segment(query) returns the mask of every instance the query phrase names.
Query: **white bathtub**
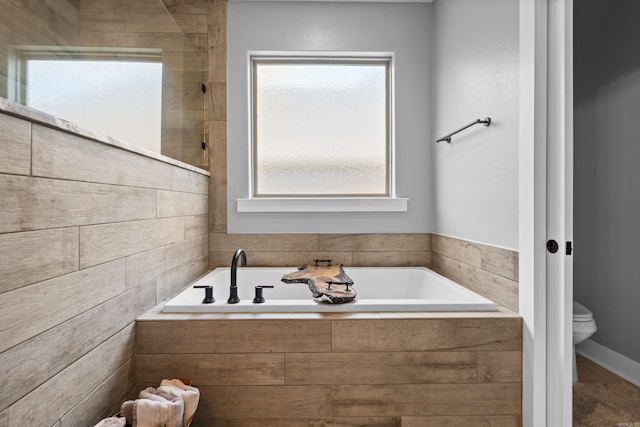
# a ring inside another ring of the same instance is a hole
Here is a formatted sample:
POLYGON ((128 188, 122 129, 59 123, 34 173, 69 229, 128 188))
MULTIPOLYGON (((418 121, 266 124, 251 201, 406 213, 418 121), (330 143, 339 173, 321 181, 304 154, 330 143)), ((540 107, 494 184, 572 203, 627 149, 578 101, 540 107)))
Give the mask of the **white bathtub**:
POLYGON ((283 275, 295 271, 293 267, 238 267, 237 276, 238 294, 241 301, 236 304, 226 304, 229 295, 230 275, 230 268, 218 268, 208 273, 164 305, 163 312, 205 312, 209 313, 250 312, 405 312, 428 311, 492 311, 496 308, 493 302, 426 268, 418 267, 345 267, 346 274, 353 280, 357 295, 356 300, 345 304, 333 304, 314 302, 307 284, 286 284, 280 281, 283 275), (202 304, 206 290, 192 286, 213 285, 215 302, 211 304, 202 304), (273 285, 273 289, 263 289, 265 303, 253 303, 256 285, 273 285))

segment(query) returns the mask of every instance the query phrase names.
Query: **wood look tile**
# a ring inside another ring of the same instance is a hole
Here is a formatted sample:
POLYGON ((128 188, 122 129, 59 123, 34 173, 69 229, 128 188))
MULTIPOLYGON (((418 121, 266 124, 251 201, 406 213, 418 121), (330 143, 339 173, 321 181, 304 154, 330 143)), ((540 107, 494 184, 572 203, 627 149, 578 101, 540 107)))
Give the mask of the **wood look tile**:
POLYGON ((0 113, 0 173, 29 175, 31 168, 31 125, 29 122, 0 113))
POLYGON ((6 410, 4 411, 0 411, 0 427, 8 427, 7 416, 7 412, 6 410))
POLYGON ((171 186, 171 170, 173 166, 150 158, 111 146, 42 126, 34 125, 33 130, 33 175, 37 176, 109 184, 113 184, 170 190, 171 186))
POLYGON ((234 427, 299 427, 303 426, 308 427, 401 427, 401 422, 400 417, 349 417, 339 418, 335 417, 331 418, 308 418, 259 418, 235 420, 231 419, 220 419, 212 420, 212 424, 206 424, 207 427, 215 426, 234 427))
POLYGON ((433 253, 439 254, 476 267, 481 267, 482 259, 482 252, 480 248, 476 243, 441 235, 433 234, 431 243, 432 243, 431 249, 433 253))
POLYGON ((386 352, 382 353, 286 353, 286 384, 409 384, 432 383, 473 383, 476 379, 476 352, 386 352))
POLYGON ((249 354, 138 354, 136 359, 137 369, 136 380, 139 388, 158 385, 163 378, 191 378, 198 387, 207 386, 238 385, 284 385, 284 353, 251 353, 249 354))
POLYGON ((133 324, 125 328, 80 359, 62 371, 18 401, 8 409, 9 427, 39 426, 50 425, 62 416, 97 387, 120 367, 133 357, 134 353, 135 330, 133 324))
POLYGON ((230 320, 205 320, 201 321, 181 322, 144 321, 138 324, 139 332, 138 353, 248 353, 271 352, 314 352, 312 351, 325 352, 331 351, 331 320, 230 320))
POLYGON ((173 13, 172 16, 175 21, 180 29, 185 33, 207 33, 208 17, 206 13, 202 14, 184 13, 173 13))
POLYGON ((183 216, 208 215, 208 195, 191 193, 157 190, 157 218, 183 216))
POLYGON ((213 81, 208 83, 208 93, 209 119, 215 121, 226 121, 227 119, 226 103, 227 87, 226 82, 215 82, 213 81))
POLYGON ((159 13, 129 13, 126 14, 126 32, 131 33, 181 33, 181 30, 174 20, 171 15, 163 12, 159 13))
POLYGON ((316 234, 239 234, 217 233, 211 233, 210 240, 210 251, 224 252, 228 252, 230 257, 236 249, 241 248, 248 252, 294 252, 298 251, 309 252, 320 251, 320 236, 316 234))
POLYGON ((158 219, 87 226, 80 227, 80 266, 83 268, 145 251, 182 240, 184 236, 184 226, 181 218, 158 219))
MULTIPOLYGON (((209 121, 208 131, 209 135, 209 156, 210 162, 209 169, 211 173, 209 198, 210 210, 210 233, 226 233, 227 229, 227 168, 226 164, 227 150, 226 121, 209 121)), ((226 2, 226 0, 216 0, 214 3, 226 2)))
MULTIPOLYGON (((300 265, 312 263, 314 259, 332 259, 335 264, 342 264, 346 266, 352 265, 351 253, 347 252, 343 252, 339 253, 335 252, 294 252, 270 252, 246 251, 248 266, 276 267, 290 267, 294 270, 300 265)), ((210 268, 221 266, 229 266, 233 253, 210 252, 210 268)))
POLYGON ((518 283, 461 262, 433 253, 431 268, 435 271, 496 302, 514 311, 518 312, 518 283))
POLYGON ((120 221, 132 221, 156 217, 156 199, 155 190, 60 180, 26 177, 11 175, 0 175, 0 198, 3 202, 0 206, 0 233, 55 228, 120 221))
POLYGON ((468 350, 520 350, 522 345, 521 318, 450 318, 448 319, 400 319, 366 320, 333 320, 333 352, 369 352, 392 351, 468 350))
POLYGON ((332 396, 332 415, 337 416, 390 416, 396 414, 400 414, 408 416, 433 415, 519 415, 521 404, 521 384, 504 384, 438 384, 416 385, 346 385, 334 386, 332 396))
POLYGON ((141 286, 118 296, 83 313, 7 350, 0 354, 0 363, 2 375, 0 379, 0 409, 7 407, 68 366, 128 325, 133 323, 137 317, 151 307, 154 300, 154 288, 152 283, 151 286, 141 286), (115 317, 112 313, 119 313, 115 317))
POLYGON ((384 266, 388 267, 395 266, 418 266, 425 267, 431 264, 431 252, 391 252, 353 252, 353 266, 384 266))
POLYGON ((439 416, 417 417, 402 417, 401 427, 481 427, 521 427, 521 417, 516 415, 507 415, 505 416, 439 416))
POLYGON ((99 386, 93 390, 83 399, 61 418, 61 427, 83 427, 95 425, 102 419, 114 415, 120 410, 114 411, 114 407, 119 407, 124 400, 129 390, 134 387, 135 369, 134 359, 132 358, 120 367, 99 386))
POLYGON ((338 234, 320 235, 320 248, 324 251, 343 251, 366 252, 421 252, 430 251, 430 234, 426 233, 371 233, 369 234, 338 234))
POLYGON ((199 388, 202 396, 207 396, 198 407, 198 419, 228 418, 232 419, 279 418, 301 419, 306 418, 321 418, 331 414, 331 386, 207 386, 199 388))
POLYGON ((226 48, 227 42, 226 35, 227 7, 226 0, 211 0, 209 3, 209 11, 208 15, 209 19, 208 25, 209 43, 209 62, 208 66, 209 74, 209 81, 218 82, 226 82, 226 76, 227 54, 226 48))
POLYGON ((189 216, 183 218, 184 222, 184 226, 185 240, 196 236, 206 235, 208 240, 208 222, 209 220, 208 215, 198 215, 196 216, 189 216))
POLYGON ((205 255, 193 259, 178 266, 173 269, 166 272, 156 279, 156 304, 164 301, 176 295, 187 287, 188 284, 203 274, 207 271, 207 256, 205 255))
POLYGON ((75 271, 79 268, 79 231, 77 227, 8 234, 0 235, 0 293, 75 271))
POLYGON ((482 247, 482 269, 494 274, 498 275, 517 282, 519 279, 519 253, 515 251, 487 246, 482 247))
POLYGON ((82 270, 12 291, 0 294, 0 322, 3 326, 0 332, 0 351, 3 351, 32 337, 124 292, 124 260, 118 260, 110 263, 102 264, 93 268, 82 270))
POLYGON ((480 351, 478 354, 478 382, 509 382, 511 383, 522 382, 522 351, 506 351, 502 352, 480 351))
POLYGON ((209 178, 207 175, 176 167, 171 168, 171 191, 188 192, 208 195, 209 187, 209 178))
POLYGON ((93 32, 126 32, 126 13, 115 10, 108 12, 82 12, 80 19, 81 25, 80 27, 82 31, 93 32))

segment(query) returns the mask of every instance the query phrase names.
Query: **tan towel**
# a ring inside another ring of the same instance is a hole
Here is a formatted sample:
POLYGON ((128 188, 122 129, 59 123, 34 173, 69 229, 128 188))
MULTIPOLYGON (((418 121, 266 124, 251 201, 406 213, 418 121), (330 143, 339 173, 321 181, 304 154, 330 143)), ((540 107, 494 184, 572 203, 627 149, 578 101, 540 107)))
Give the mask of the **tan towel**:
POLYGON ((200 394, 198 389, 194 387, 186 385, 178 379, 169 380, 165 379, 161 383, 160 387, 158 387, 158 390, 168 393, 181 398, 184 400, 184 427, 188 426, 192 419, 198 406, 200 394))
POLYGON ((133 423, 134 401, 132 400, 128 400, 130 401, 126 401, 121 405, 121 409, 120 413, 125 420, 126 418, 126 424, 132 427, 133 423))
POLYGON ((152 387, 148 387, 140 392, 139 397, 141 399, 148 399, 152 400, 161 401, 167 400, 172 401, 176 399, 182 399, 180 398, 152 387))
POLYGON ((111 417, 110 418, 106 418, 102 420, 97 424, 96 423, 95 427, 124 427, 126 426, 126 422, 125 418, 111 417))
POLYGON ((132 427, 156 427, 160 426, 167 427, 183 427, 184 404, 181 398, 175 398, 172 401, 162 398, 162 400, 138 399, 134 402, 133 420, 132 427))

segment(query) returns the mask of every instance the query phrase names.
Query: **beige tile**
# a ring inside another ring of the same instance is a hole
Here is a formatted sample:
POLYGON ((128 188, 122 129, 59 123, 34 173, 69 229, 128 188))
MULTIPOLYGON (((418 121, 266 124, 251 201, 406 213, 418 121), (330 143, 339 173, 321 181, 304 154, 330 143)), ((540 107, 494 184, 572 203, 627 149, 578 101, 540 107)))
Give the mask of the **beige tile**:
POLYGON ((431 383, 474 383, 476 376, 476 352, 386 352, 382 353, 286 353, 286 384, 408 384, 431 383))
POLYGON ((371 320, 334 320, 332 347, 333 352, 370 352, 393 351, 470 350, 520 350, 522 345, 521 318, 437 318, 435 319, 395 319, 371 320))
POLYGON ((82 12, 80 17, 81 21, 81 30, 88 32, 125 32, 126 28, 126 14, 122 11, 116 11, 114 8, 114 11, 104 12, 82 12))
POLYGON ((226 36, 227 7, 226 0, 211 0, 209 3, 209 11, 208 15, 209 19, 208 25, 209 43, 209 62, 208 66, 209 74, 209 81, 218 82, 226 82, 226 70, 227 58, 226 47, 227 43, 226 36))
POLYGON ((416 417, 402 417, 401 427, 468 427, 472 426, 493 427, 521 427, 521 417, 516 415, 506 415, 504 416, 438 416, 416 417))
POLYGON ((33 130, 33 174, 36 176, 111 184, 163 189, 171 189, 171 165, 134 153, 76 136, 68 134, 46 127, 34 125, 33 130))
POLYGON ((382 266, 388 267, 391 266, 418 266, 425 267, 431 264, 431 252, 396 252, 391 251, 387 252, 353 252, 353 266, 373 266, 375 267, 382 266))
MULTIPOLYGON (((211 173, 209 198, 210 202, 210 233, 226 233, 227 229, 227 169, 226 164, 227 152, 226 121, 209 121, 208 134, 209 132, 209 154, 210 164, 209 169, 211 173)), ((218 3, 221 1, 217 0, 214 3, 218 3)))
POLYGON ((156 304, 164 301, 174 296, 183 290, 187 285, 207 271, 207 258, 206 255, 184 263, 173 269, 168 271, 161 275, 156 280, 156 304))
POLYGON ((119 332, 86 355, 56 375, 10 407, 8 411, 9 427, 16 427, 50 425, 56 420, 60 418, 71 408, 97 387, 120 367, 133 357, 134 352, 135 330, 133 324, 119 332))
POLYGON ((0 114, 0 173, 29 175, 31 167, 31 126, 29 122, 2 114, 0 114))
POLYGON ((174 321, 165 322, 159 321, 146 321, 138 323, 139 339, 137 346, 138 353, 244 353, 297 351, 298 352, 324 352, 331 351, 331 320, 326 320, 205 320, 188 322, 174 321))
POLYGON ((184 226, 181 218, 167 218, 163 219, 138 221, 80 227, 80 266, 83 268, 145 251, 182 240, 184 236, 184 226))
POLYGON ((332 415, 337 416, 389 416, 397 414, 402 414, 407 416, 426 415, 519 415, 521 404, 521 384, 436 384, 414 385, 346 385, 334 386, 332 397, 332 415))
POLYGON ((120 330, 135 321, 137 317, 152 306, 155 291, 152 286, 142 286, 122 294, 90 309, 26 341, 11 348, 0 354, 0 408, 7 407, 99 345, 120 330))
POLYGON ((120 407, 130 389, 134 388, 135 368, 134 358, 126 362, 120 367, 102 383, 92 391, 68 412, 61 418, 61 427, 83 427, 95 425, 103 418, 113 415, 120 411, 114 411, 114 406, 120 407))
POLYGON ((416 234, 404 233, 391 234, 387 233, 378 233, 374 234, 336 234, 320 235, 320 249, 326 251, 343 251, 366 252, 426 252, 430 250, 430 234, 426 233, 418 233, 416 234))
POLYGON ((519 279, 519 252, 488 246, 484 246, 482 249, 482 268, 489 272, 517 282, 519 279))
POLYGON ((208 16, 206 12, 201 14, 187 13, 173 13, 172 16, 175 21, 180 29, 185 33, 207 33, 208 16))
POLYGON ((176 23, 170 14, 164 13, 126 13, 126 32, 131 33, 181 33, 181 29, 176 23))
POLYGON ((163 378, 190 378, 196 381, 198 387, 216 385, 214 386, 231 385, 284 385, 284 353, 255 353, 253 354, 139 354, 136 359, 138 388, 158 385, 163 378))
POLYGON ((171 190, 175 191, 196 193, 201 194, 208 194, 209 188, 209 177, 206 175, 177 167, 173 167, 171 170, 171 190))
POLYGON ((266 427, 300 427, 301 423, 306 427, 400 427, 400 417, 348 417, 342 418, 325 416, 327 418, 261 418, 236 420, 230 419, 214 420, 214 425, 219 425, 227 427, 266 427), (233 422, 241 424, 233 424, 233 422))
POLYGON ((208 0, 166 0, 163 1, 168 11, 172 14, 208 14, 208 0))
POLYGON ((522 351, 506 351, 502 352, 480 351, 478 354, 478 382, 507 382, 511 383, 522 382, 522 351))
POLYGON ((156 198, 154 189, 133 188, 53 179, 46 179, 8 175, 0 175, 0 198, 3 202, 0 206, 0 233, 66 227, 80 225, 156 218, 156 198))
POLYGON ((432 256, 431 268, 435 271, 488 298, 514 311, 518 311, 518 283, 465 263, 434 253, 432 256))
POLYGON ((183 218, 184 224, 184 229, 185 239, 187 239, 198 236, 205 235, 207 236, 207 242, 208 240, 208 222, 209 220, 208 215, 199 215, 197 216, 189 216, 183 218))
POLYGON ((124 260, 121 260, 72 273, 5 293, 0 294, 0 322, 3 326, 0 332, 0 351, 3 351, 67 320, 119 294, 124 291, 124 260))
POLYGON ((8 427, 7 415, 7 411, 6 410, 4 411, 0 411, 0 427, 8 427))
POLYGON ((206 386, 199 389, 202 395, 206 395, 207 399, 202 401, 198 409, 198 419, 229 418, 233 419, 246 418, 262 418, 266 419, 279 418, 289 418, 298 419, 323 417, 331 413, 331 386, 224 386, 218 387, 206 386))
POLYGON ((482 252, 480 247, 475 243, 442 235, 432 234, 432 252, 439 254, 476 267, 481 267, 482 259, 482 252))
POLYGON ((200 194, 158 190, 157 193, 157 214, 158 218, 185 216, 204 215, 208 214, 208 198, 206 194, 200 194))
MULTIPOLYGON (((346 266, 353 265, 352 257, 350 252, 343 253, 315 252, 260 252, 246 251, 248 266, 280 267, 290 267, 294 269, 300 265, 313 263, 314 259, 331 259, 336 264, 342 264, 346 266)), ((234 252, 210 252, 209 267, 212 269, 221 266, 229 266, 234 252)))
POLYGON ((213 251, 233 253, 236 249, 241 248, 249 252, 280 252, 303 251, 307 252, 316 251, 320 251, 319 235, 315 234, 239 234, 217 233, 211 233, 210 238, 210 250, 213 251))
POLYGON ((75 271, 79 268, 79 231, 77 227, 8 234, 0 235, 0 293, 75 271))
POLYGON ((227 121, 226 103, 227 87, 226 82, 217 82, 213 81, 208 83, 207 88, 209 110, 209 119, 215 121, 227 121))

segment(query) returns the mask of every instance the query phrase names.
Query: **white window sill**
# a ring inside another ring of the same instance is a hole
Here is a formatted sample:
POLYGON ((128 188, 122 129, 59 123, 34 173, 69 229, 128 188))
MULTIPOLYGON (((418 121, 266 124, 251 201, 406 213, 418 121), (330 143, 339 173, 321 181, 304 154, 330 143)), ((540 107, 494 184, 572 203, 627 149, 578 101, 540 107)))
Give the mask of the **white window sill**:
POLYGON ((407 212, 408 198, 363 197, 326 198, 312 197, 305 198, 246 198, 236 199, 237 205, 237 212, 348 212, 407 212))

